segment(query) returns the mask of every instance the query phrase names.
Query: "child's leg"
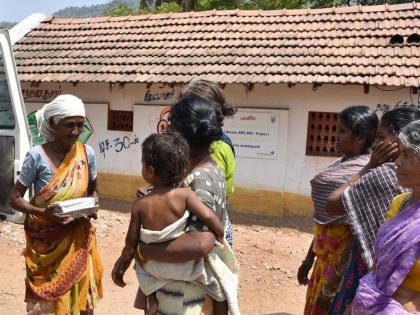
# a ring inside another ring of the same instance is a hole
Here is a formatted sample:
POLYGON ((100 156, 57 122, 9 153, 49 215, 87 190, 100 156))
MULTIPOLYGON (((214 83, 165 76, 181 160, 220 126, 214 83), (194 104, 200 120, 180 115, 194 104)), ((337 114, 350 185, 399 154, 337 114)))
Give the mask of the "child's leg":
POLYGON ((157 314, 158 306, 158 301, 156 295, 156 293, 155 292, 148 296, 147 295, 148 305, 148 311, 147 315, 155 315, 157 314))
POLYGON ((213 305, 214 311, 214 315, 227 315, 228 313, 228 306, 227 301, 219 302, 218 302, 214 300, 213 305))
POLYGON ((134 307, 140 309, 145 310, 145 314, 146 314, 147 304, 147 298, 140 288, 139 286, 137 293, 134 303, 134 307))

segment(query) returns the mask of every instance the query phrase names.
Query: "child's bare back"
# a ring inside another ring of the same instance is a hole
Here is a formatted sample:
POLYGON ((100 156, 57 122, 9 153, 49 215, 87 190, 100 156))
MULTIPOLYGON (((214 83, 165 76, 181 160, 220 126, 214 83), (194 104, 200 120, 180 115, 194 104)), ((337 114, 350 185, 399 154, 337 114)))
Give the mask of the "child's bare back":
POLYGON ((133 209, 133 211, 138 212, 138 217, 140 218, 143 228, 155 231, 161 231, 166 227, 180 219, 184 214, 186 210, 187 199, 189 194, 187 193, 192 193, 188 188, 165 188, 158 189, 153 189, 151 193, 135 202, 133 209))
POLYGON ((154 189, 146 196, 137 200, 133 206, 133 211, 139 220, 138 225, 140 225, 145 229, 155 231, 160 231, 182 218, 187 210, 193 213, 205 223, 219 236, 223 236, 223 227, 215 214, 201 202, 194 192, 187 188, 158 187, 154 189))

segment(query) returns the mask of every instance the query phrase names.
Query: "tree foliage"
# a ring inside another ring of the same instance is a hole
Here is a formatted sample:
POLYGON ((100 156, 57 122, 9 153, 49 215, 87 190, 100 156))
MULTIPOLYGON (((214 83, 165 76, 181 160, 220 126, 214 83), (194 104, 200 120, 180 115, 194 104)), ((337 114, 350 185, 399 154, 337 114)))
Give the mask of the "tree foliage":
POLYGON ((393 4, 410 2, 413 0, 114 0, 102 5, 95 5, 88 7, 71 7, 58 11, 54 15, 58 17, 90 17, 106 15, 117 16, 154 13, 161 13, 190 11, 223 10, 235 9, 252 10, 256 10, 260 9, 265 10, 305 8, 320 8, 336 6, 337 7, 357 5, 374 5, 388 3, 393 4))
POLYGON ((111 10, 108 11, 110 12, 105 12, 105 15, 116 16, 122 16, 135 15, 137 12, 131 7, 126 4, 120 3, 119 3, 111 10))

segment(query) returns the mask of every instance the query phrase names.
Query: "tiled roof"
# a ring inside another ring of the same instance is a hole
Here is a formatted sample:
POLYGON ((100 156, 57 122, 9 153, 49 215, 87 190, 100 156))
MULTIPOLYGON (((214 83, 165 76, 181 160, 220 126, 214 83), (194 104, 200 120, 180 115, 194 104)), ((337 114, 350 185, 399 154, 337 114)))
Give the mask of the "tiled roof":
POLYGON ((21 80, 26 81, 82 82, 108 82, 183 83, 198 77, 210 79, 222 83, 345 83, 420 87, 420 42, 407 43, 408 36, 415 33, 420 34, 420 5, 414 2, 407 4, 371 6, 357 6, 340 8, 263 11, 216 11, 118 17, 106 17, 82 19, 68 19, 48 18, 14 45, 14 49, 21 80), (390 44, 390 37, 399 34, 405 41, 401 44, 390 44))

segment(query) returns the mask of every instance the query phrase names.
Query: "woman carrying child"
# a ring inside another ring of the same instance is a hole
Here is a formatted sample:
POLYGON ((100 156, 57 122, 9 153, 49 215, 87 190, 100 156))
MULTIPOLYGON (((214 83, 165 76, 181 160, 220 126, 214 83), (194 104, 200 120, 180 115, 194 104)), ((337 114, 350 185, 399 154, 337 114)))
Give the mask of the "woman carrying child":
MULTIPOLYGON (((171 131, 177 131, 183 136, 190 146, 189 161, 191 170, 185 181, 185 185, 195 192, 203 204, 214 212, 226 230, 227 220, 225 182, 223 174, 211 158, 209 152, 209 145, 220 136, 221 130, 220 123, 217 119, 215 111, 207 101, 196 97, 190 97, 181 100, 173 106, 169 119, 171 131)), ((185 233, 171 241, 157 244, 141 244, 137 253, 140 261, 145 259, 166 262, 185 264, 186 261, 198 260, 207 255, 214 245, 214 236, 203 222, 193 213, 188 216, 185 233)), ((172 281, 156 293, 159 306, 159 312, 169 312, 174 313, 174 308, 178 308, 177 314, 201 314, 213 314, 213 310, 218 314, 227 314, 227 303, 213 303, 206 294, 210 290, 205 290, 202 285, 183 279, 183 281, 172 281)), ((119 285, 123 285, 122 276, 124 272, 128 267, 134 255, 133 246, 128 246, 129 250, 124 251, 114 267, 113 274, 114 281, 119 285)), ((235 308, 236 298, 236 289, 235 280, 231 288, 226 288, 226 284, 233 282, 226 281, 221 286, 229 301, 229 306, 235 308)), ((231 266, 235 269, 237 264, 233 261, 231 266)), ((207 260, 211 260, 215 256, 210 255, 207 260)), ((143 174, 147 178, 148 174, 143 174)))

